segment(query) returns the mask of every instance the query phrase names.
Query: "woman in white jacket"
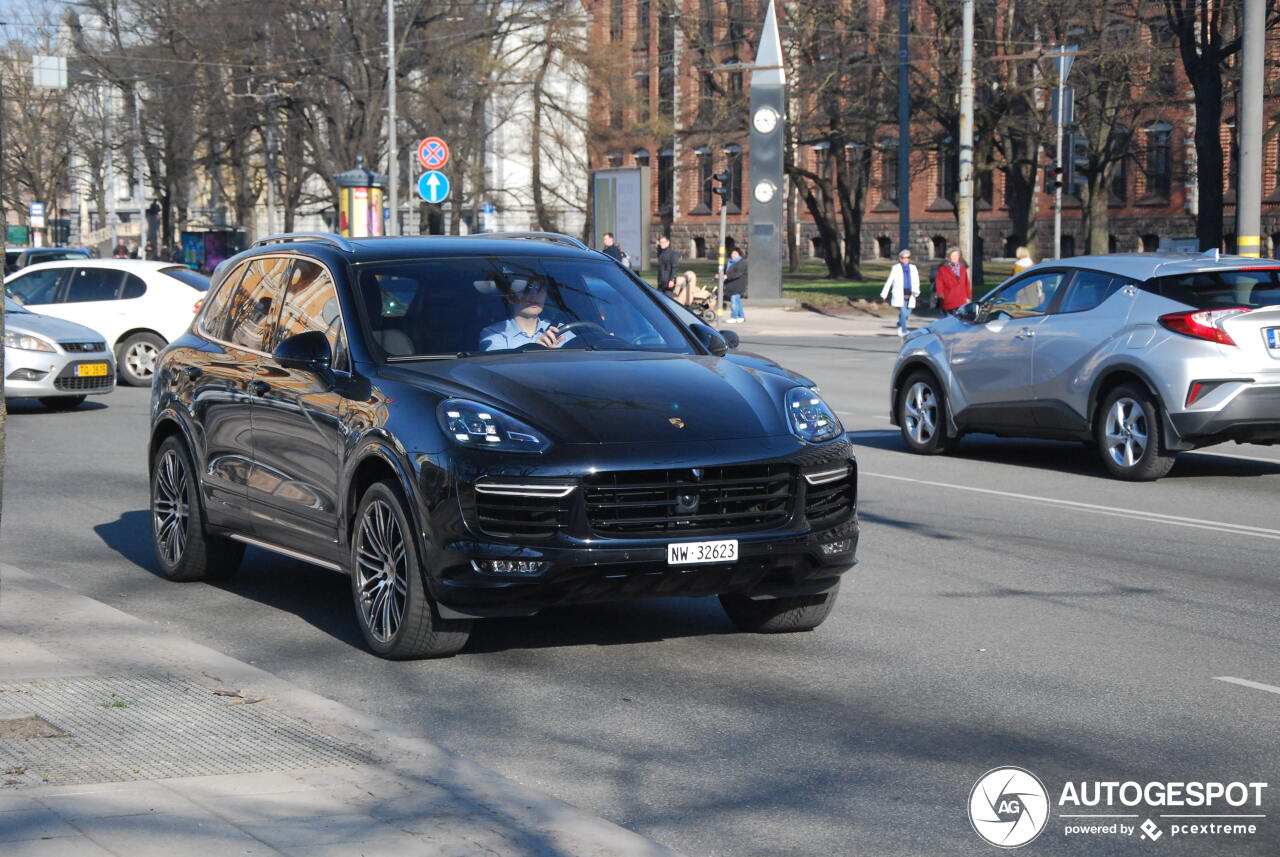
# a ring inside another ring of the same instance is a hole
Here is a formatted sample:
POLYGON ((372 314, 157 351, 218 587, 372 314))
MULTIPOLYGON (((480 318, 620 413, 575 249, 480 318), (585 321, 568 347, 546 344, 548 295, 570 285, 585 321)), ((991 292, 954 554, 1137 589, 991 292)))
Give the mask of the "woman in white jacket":
POLYGON ((911 254, 910 249, 903 249, 899 255, 899 263, 892 267, 880 295, 881 299, 888 297, 891 305, 899 309, 898 336, 905 336, 909 317, 916 304, 917 297, 920 293, 920 275, 917 267, 910 262, 911 254))

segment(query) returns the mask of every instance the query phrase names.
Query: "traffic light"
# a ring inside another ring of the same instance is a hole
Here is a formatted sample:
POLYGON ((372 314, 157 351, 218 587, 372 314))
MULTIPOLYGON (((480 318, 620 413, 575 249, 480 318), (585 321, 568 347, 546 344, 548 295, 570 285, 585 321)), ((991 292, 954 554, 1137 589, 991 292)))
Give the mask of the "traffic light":
POLYGON ((1063 186, 1063 170, 1061 166, 1056 165, 1052 165, 1046 168, 1046 176, 1045 187, 1046 193, 1054 193, 1063 186))
POLYGON ((719 184, 713 188, 713 192, 722 198, 722 204, 727 204, 731 198, 732 188, 732 173, 728 170, 712 175, 713 181, 719 184))

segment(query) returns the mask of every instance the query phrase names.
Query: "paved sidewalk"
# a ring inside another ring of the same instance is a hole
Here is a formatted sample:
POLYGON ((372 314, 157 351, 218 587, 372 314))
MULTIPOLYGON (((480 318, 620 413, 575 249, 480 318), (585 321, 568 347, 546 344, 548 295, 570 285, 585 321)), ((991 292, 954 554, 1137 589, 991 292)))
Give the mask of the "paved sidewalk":
MULTIPOLYGON (((896 340, 897 315, 878 317, 862 315, 858 316, 839 316, 802 309, 790 309, 774 307, 752 308, 748 305, 745 309, 746 321, 741 324, 727 324, 727 315, 720 318, 713 326, 717 329, 733 330, 743 336, 877 336, 896 340)), ((927 324, 938 317, 934 314, 913 313, 909 325, 913 329, 927 324)))
POLYGON ((563 802, 522 786, 427 742, 401 734, 397 727, 292 685, 277 677, 8 565, 0 565, 0 853, 8 857, 124 857, 226 855, 501 857, 677 857, 671 850, 563 802))

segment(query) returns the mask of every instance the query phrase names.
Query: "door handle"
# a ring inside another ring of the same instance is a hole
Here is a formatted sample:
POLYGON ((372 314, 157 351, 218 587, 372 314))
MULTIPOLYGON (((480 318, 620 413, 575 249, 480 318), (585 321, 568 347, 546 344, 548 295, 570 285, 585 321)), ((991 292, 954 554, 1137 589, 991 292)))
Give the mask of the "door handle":
POLYGON ((255 380, 248 383, 248 391, 253 395, 259 397, 265 396, 270 391, 270 384, 260 380, 255 380))
POLYGON ((1019 340, 1033 338, 1035 335, 1035 330, 1032 328, 1022 328, 1015 338, 1019 340))

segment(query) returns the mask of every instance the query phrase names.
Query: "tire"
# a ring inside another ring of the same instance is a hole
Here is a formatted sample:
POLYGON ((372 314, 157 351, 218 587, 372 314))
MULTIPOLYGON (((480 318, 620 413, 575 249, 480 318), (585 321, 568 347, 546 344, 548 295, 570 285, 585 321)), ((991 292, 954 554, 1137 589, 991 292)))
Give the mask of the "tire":
POLYGON ((946 400, 940 384, 931 373, 917 371, 910 374, 900 388, 895 406, 895 413, 904 442, 911 452, 924 455, 935 455, 955 450, 958 440, 949 435, 946 424, 946 400))
POLYGON ((716 309, 707 307, 697 313, 703 322, 709 325, 714 324, 717 320, 716 309))
POLYGON ((151 482, 151 525, 153 547, 161 576, 173 581, 218 580, 228 578, 236 572, 243 558, 244 544, 206 532, 195 466, 183 440, 177 436, 170 436, 159 446, 152 463, 151 482))
POLYGON ((765 600, 753 600, 742 595, 720 595, 719 599, 725 612, 736 627, 741 631, 755 633, 785 633, 811 631, 823 623, 833 608, 838 593, 838 589, 818 595, 798 596, 765 600))
POLYGON ((1167 474, 1175 462, 1176 454, 1164 450, 1160 406, 1144 387, 1134 384, 1122 384, 1109 392, 1102 402, 1096 414, 1095 435, 1103 464, 1109 475, 1115 478, 1131 481, 1153 481, 1167 474))
POLYGON ((369 487, 360 501, 352 530, 350 562, 350 575, 357 622, 369 648, 383 658, 400 660, 451 656, 462 649, 469 638, 472 621, 443 619, 425 587, 413 528, 409 525, 401 492, 393 482, 381 481, 369 487))
POLYGON ((68 411, 73 410, 83 403, 87 397, 86 395, 79 395, 75 396, 41 397, 38 399, 44 406, 53 411, 68 411))
POLYGON ((138 387, 151 387, 157 358, 167 343, 160 336, 150 333, 137 333, 124 340, 117 349, 117 365, 120 378, 128 385, 138 387))

